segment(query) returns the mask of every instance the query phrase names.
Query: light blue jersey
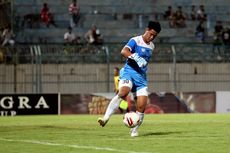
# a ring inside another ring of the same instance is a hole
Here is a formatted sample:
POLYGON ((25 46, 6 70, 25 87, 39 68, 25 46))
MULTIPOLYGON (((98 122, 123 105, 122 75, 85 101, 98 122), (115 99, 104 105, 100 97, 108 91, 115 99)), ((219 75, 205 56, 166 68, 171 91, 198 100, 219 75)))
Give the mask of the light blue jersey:
MULTIPOLYGON (((140 68, 134 60, 128 58, 126 61, 124 68, 120 74, 120 80, 128 80, 132 82, 132 91, 135 92, 140 89, 146 87, 147 89, 147 80, 146 75, 147 69, 147 65, 141 68, 140 68)), ((145 43, 141 35, 131 38, 129 41, 126 45, 125 47, 128 47, 133 55, 133 53, 137 53, 140 57, 144 58, 148 63, 151 57, 152 53, 152 52, 154 49, 154 44, 151 42, 148 44, 145 43)))
MULTIPOLYGON (((145 43, 141 35, 140 36, 132 37, 126 45, 130 50, 132 54, 135 53, 137 53, 140 57, 144 58, 148 63, 151 57, 153 51, 155 47, 153 43, 151 42, 148 44, 145 43)), ((127 59, 126 61, 125 68, 128 67, 132 68, 136 70, 144 75, 146 74, 147 70, 147 65, 144 67, 140 68, 136 63, 136 62, 130 59, 127 59)))

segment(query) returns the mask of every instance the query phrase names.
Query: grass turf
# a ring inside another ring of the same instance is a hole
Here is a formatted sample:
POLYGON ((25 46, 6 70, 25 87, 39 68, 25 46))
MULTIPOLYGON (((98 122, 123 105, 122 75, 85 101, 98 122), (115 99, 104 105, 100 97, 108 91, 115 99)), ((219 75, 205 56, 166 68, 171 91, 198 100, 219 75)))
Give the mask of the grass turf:
POLYGON ((144 122, 139 131, 140 136, 135 138, 130 137, 129 129, 122 124, 122 115, 113 115, 108 124, 104 127, 99 127, 97 121, 98 115, 73 115, 51 116, 27 116, 5 117, 0 117, 0 152, 5 153, 90 153, 123 153, 138 153, 142 152, 163 153, 230 153, 230 114, 166 114, 162 115, 146 115, 144 122))

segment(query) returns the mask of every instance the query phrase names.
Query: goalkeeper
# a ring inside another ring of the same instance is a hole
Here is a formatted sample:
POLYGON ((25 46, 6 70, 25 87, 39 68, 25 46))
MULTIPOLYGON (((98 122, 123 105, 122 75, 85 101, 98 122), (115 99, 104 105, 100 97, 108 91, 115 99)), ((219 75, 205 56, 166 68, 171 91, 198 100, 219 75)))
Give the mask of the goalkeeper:
POLYGON ((152 41, 153 41, 160 32, 161 31, 161 27, 159 22, 150 21, 143 35, 141 35, 131 38, 121 51, 121 55, 126 58, 126 62, 122 72, 120 73, 119 82, 119 89, 118 93, 110 102, 105 113, 103 118, 99 118, 98 121, 101 126, 104 127, 113 113, 117 110, 119 106, 121 101, 125 99, 129 92, 134 92, 136 95, 136 112, 140 117, 140 124, 135 127, 131 129, 131 136, 134 137, 138 136, 138 129, 143 121, 145 108, 147 104, 148 97, 147 78, 146 76, 148 63, 155 47, 152 41))

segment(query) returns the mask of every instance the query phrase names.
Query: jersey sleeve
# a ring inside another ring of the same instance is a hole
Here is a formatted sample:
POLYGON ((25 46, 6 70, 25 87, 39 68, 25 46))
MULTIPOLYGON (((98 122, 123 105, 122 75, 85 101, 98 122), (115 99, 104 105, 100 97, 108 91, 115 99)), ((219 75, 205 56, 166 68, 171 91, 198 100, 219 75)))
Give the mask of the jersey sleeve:
POLYGON ((135 51, 135 49, 134 49, 136 45, 136 41, 134 39, 130 39, 128 43, 127 43, 125 47, 128 47, 130 49, 131 53, 134 53, 135 51))

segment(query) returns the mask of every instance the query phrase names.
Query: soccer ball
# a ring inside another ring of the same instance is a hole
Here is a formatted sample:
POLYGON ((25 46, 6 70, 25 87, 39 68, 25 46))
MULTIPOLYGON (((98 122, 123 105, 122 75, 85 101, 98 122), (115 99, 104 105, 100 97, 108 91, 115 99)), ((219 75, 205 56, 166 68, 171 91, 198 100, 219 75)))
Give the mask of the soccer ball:
POLYGON ((140 119, 139 115, 134 112, 128 112, 124 115, 123 119, 123 122, 127 127, 132 128, 138 125, 140 121, 140 119))

